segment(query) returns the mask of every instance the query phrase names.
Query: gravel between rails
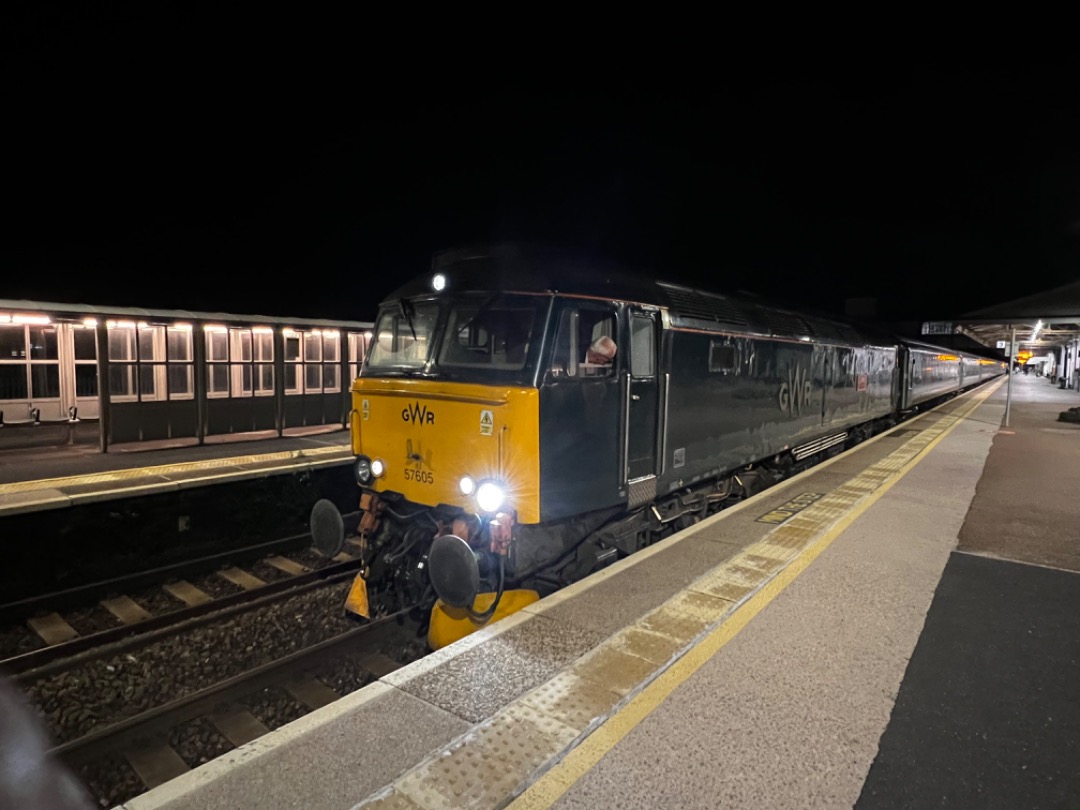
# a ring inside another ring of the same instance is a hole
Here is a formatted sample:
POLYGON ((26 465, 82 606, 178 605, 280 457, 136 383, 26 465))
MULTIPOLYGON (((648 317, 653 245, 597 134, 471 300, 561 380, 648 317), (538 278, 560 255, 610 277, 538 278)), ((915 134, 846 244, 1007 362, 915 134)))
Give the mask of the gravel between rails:
MULTIPOLYGON (((106 759, 83 766, 76 774, 101 808, 113 808, 144 793, 146 788, 123 756, 110 754, 106 759)), ((189 767, 195 768, 234 749, 207 718, 199 718, 178 726, 169 733, 167 740, 189 767)), ((307 714, 309 710, 281 688, 266 688, 254 692, 233 704, 247 709, 271 731, 307 714)), ((340 655, 324 663, 310 674, 344 697, 377 679, 359 663, 370 650, 340 655)), ((264 621, 274 626, 273 633, 291 629, 291 619, 296 620, 298 611, 331 607, 339 611, 347 584, 333 590, 334 594, 310 594, 293 599, 279 611, 278 622, 264 621)), ((384 641, 379 652, 403 665, 419 659, 429 652, 425 639, 406 625, 384 641)), ((248 632, 251 628, 224 621, 219 631, 231 639, 248 632)), ((350 619, 341 623, 333 621, 317 623, 319 627, 330 628, 336 625, 349 629, 356 626, 350 619)), ((241 647, 246 655, 251 644, 245 644, 241 647)))
POLYGON ((25 690, 29 701, 41 715, 55 743, 63 743, 181 697, 355 628, 357 624, 345 615, 342 607, 350 582, 295 596, 274 604, 150 644, 135 651, 97 660, 31 684, 25 690))

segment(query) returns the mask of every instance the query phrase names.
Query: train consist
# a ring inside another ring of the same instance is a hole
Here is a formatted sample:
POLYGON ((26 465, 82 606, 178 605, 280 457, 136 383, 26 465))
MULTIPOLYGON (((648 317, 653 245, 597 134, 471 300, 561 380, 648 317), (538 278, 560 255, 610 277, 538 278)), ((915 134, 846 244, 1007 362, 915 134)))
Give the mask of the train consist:
MULTIPOLYGON (((1006 372, 1004 361, 943 349, 742 298, 646 279, 557 253, 500 246, 438 253, 431 272, 402 286, 381 303, 368 358, 352 388, 351 434, 360 509, 357 529, 366 565, 350 593, 347 608, 367 617, 402 601, 432 610, 428 641, 435 649, 716 511, 893 425, 912 412, 1006 372)), ((325 500, 311 511, 315 543, 327 553, 340 550, 344 534, 341 514, 325 500)))

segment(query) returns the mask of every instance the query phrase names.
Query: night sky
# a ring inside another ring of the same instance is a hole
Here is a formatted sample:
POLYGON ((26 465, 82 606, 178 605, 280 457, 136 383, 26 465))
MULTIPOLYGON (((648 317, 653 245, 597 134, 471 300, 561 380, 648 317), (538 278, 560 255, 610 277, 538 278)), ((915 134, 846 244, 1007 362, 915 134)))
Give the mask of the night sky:
POLYGON ((848 297, 877 297, 884 318, 941 319, 1074 280, 1080 275, 1080 116, 1072 70, 1025 61, 1023 69, 905 61, 773 64, 773 69, 737 70, 728 63, 688 76, 609 71, 600 78, 524 78, 496 68, 454 71, 453 61, 410 64, 421 45, 386 62, 358 47, 348 52, 247 32, 243 40, 228 25, 213 36, 198 21, 160 11, 147 18, 119 12, 25 12, 8 31, 5 52, 5 215, 0 246, 0 298, 369 320, 380 297, 407 277, 427 270, 433 250, 479 241, 525 240, 579 248, 717 292, 750 291, 781 302, 840 314, 848 297))

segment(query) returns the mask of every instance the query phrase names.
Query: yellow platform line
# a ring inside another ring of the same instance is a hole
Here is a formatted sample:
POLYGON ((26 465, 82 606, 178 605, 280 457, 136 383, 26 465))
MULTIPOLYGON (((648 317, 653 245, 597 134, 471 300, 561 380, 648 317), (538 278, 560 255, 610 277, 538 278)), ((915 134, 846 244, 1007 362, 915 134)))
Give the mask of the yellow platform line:
POLYGON ((349 446, 327 446, 298 450, 176 463, 46 479, 0 484, 0 495, 47 489, 55 489, 66 485, 122 481, 128 481, 144 477, 164 476, 193 471, 220 469, 240 465, 304 459, 314 459, 335 454, 352 455, 349 446))
POLYGON ((996 385, 979 394, 961 414, 945 416, 865 471, 865 477, 879 483, 867 494, 861 474, 853 479, 853 486, 840 488, 798 515, 806 522, 815 518, 830 525, 789 561, 775 559, 769 554, 778 544, 776 535, 785 533, 787 524, 782 524, 768 536, 696 582, 689 589, 707 593, 716 580, 732 582, 725 574, 758 570, 764 580, 695 644, 562 758, 553 764, 529 787, 507 806, 508 810, 541 810, 550 807, 676 689, 706 663, 787 587, 839 536, 915 466, 965 418, 997 389, 996 385), (769 578, 755 561, 782 566, 769 578), (891 476, 881 477, 883 471, 891 471, 891 476))

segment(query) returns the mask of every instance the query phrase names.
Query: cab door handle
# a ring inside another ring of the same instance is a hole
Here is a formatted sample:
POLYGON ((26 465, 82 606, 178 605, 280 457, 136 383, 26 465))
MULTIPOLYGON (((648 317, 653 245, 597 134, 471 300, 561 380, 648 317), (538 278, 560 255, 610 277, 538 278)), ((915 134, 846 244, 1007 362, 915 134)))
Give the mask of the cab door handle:
POLYGON ((631 395, 631 400, 635 401, 639 401, 640 399, 640 395, 634 394, 631 395))

